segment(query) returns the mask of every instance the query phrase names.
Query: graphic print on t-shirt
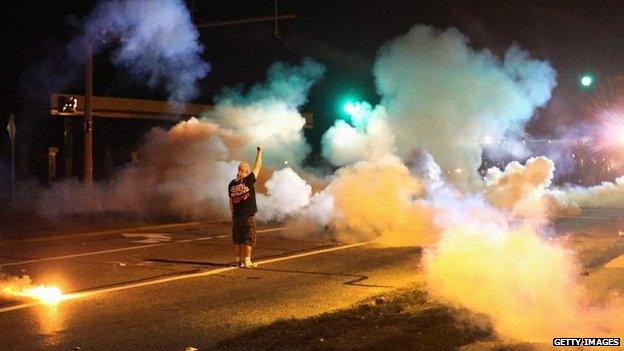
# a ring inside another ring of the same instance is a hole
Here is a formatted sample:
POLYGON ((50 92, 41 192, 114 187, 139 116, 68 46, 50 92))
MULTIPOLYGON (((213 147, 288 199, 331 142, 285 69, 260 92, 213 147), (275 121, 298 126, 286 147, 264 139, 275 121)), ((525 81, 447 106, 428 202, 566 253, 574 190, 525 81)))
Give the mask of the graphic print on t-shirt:
POLYGON ((250 190, 243 181, 242 183, 230 187, 230 199, 231 197, 233 203, 238 203, 245 200, 249 198, 250 194, 250 190))
POLYGON ((257 211, 254 184, 256 180, 254 174, 252 172, 242 180, 232 180, 228 186, 228 193, 233 206, 232 213, 235 217, 242 216, 253 216, 257 211))

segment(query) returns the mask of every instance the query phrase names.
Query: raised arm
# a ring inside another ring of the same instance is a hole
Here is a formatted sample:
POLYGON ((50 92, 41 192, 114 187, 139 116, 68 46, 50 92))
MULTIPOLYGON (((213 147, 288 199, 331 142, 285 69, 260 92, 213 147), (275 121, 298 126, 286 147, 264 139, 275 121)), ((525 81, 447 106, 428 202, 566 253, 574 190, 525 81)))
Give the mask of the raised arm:
POLYGON ((262 162, 263 148, 262 146, 258 146, 257 149, 257 153, 254 165, 253 173, 254 173, 255 178, 257 178, 259 174, 261 167, 262 162))

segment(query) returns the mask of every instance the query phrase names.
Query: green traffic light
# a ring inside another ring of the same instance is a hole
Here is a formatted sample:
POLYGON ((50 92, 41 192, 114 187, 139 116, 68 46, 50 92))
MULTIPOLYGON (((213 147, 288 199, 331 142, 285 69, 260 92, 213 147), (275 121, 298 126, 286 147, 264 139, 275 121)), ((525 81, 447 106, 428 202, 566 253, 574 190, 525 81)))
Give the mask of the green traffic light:
POLYGON ((352 125, 356 126, 364 126, 367 122, 370 115, 372 111, 372 106, 368 102, 364 101, 352 102, 354 101, 347 101, 343 106, 343 110, 349 117, 352 125))
POLYGON ((351 115, 355 112, 356 106, 357 105, 352 102, 348 102, 344 104, 343 109, 347 114, 351 115))
POLYGON ((580 85, 584 88, 589 88, 594 85, 595 81, 595 80, 594 76, 588 73, 589 74, 585 74, 582 76, 581 77, 579 81, 580 85))

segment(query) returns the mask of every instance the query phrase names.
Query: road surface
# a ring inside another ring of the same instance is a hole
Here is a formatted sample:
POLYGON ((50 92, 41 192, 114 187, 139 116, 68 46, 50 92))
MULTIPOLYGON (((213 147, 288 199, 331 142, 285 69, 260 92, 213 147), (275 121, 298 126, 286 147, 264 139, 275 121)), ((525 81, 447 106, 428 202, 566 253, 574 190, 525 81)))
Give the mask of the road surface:
POLYGON ((60 286, 71 298, 56 304, 42 304, 25 301, 0 300, 0 329, 5 331, 0 339, 0 350, 92 350, 183 350, 189 346, 205 349, 242 331, 272 322, 279 318, 305 317, 349 305, 369 296, 412 283, 420 277, 416 274, 420 251, 416 248, 379 248, 367 243, 343 245, 327 240, 292 239, 280 226, 259 227, 256 261, 261 265, 254 270, 236 268, 230 265, 233 260, 228 224, 215 223, 191 223, 182 225, 142 228, 103 234, 59 237, 47 240, 9 241, 1 242, 0 270, 9 275, 28 275, 37 284, 52 284, 60 286))
MULTIPOLYGON (((259 228, 256 261, 261 265, 255 269, 234 268, 229 224, 213 222, 192 222, 180 224, 165 225, 19 241, 0 240, 0 272, 14 276, 28 275, 35 284, 59 285, 70 298, 57 304, 44 304, 32 301, 0 299, 0 350, 138 350, 185 350, 188 346, 206 350, 219 341, 233 337, 242 332, 280 319, 306 317, 350 305, 367 297, 419 281, 420 248, 381 248, 369 243, 339 244, 327 239, 297 238, 280 226, 263 226, 259 228)), ((598 235, 582 244, 600 242, 601 235, 612 243, 619 230, 624 230, 624 211, 609 209, 587 209, 581 218, 559 219, 556 228, 559 233, 571 232, 579 236, 598 235)), ((614 257, 591 271, 583 280, 597 291, 615 290, 624 293, 624 258, 614 257)))

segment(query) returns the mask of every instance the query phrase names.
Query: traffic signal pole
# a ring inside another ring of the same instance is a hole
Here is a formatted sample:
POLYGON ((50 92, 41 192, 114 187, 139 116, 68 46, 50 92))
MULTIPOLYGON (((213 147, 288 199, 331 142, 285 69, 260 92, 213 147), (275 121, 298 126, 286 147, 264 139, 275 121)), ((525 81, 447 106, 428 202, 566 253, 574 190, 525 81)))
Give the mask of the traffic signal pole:
POLYGON ((85 69, 85 96, 84 119, 84 181, 89 190, 92 190, 93 180, 93 157, 92 153, 93 149, 93 125, 92 106, 93 84, 92 80, 93 70, 93 54, 92 43, 87 43, 87 53, 85 69))

